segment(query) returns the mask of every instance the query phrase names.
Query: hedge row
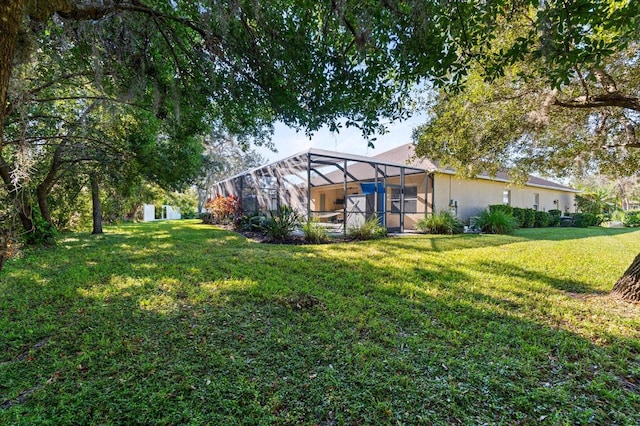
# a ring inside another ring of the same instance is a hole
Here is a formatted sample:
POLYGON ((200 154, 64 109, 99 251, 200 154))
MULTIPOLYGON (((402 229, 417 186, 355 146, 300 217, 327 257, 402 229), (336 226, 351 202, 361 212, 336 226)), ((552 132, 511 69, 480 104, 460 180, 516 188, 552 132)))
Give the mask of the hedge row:
POLYGON ((535 210, 530 208, 519 208, 500 204, 489 206, 490 211, 502 211, 514 217, 518 223, 519 228, 534 228, 562 226, 570 226, 579 227, 596 226, 600 224, 600 220, 596 215, 589 213, 579 213, 567 214, 563 216, 562 211, 555 209, 547 211, 549 212, 535 210))

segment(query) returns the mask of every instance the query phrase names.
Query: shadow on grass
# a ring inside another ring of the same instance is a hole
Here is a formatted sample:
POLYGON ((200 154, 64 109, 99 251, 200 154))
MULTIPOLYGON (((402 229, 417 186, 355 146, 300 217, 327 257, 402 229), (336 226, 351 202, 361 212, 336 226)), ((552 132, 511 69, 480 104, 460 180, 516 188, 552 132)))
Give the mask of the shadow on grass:
POLYGON ((632 387, 640 370, 636 335, 624 337, 623 329, 615 346, 599 344, 569 330, 551 326, 526 293, 514 300, 512 290, 494 293, 474 274, 478 272, 522 280, 531 279, 562 291, 589 286, 578 281, 564 284, 540 272, 505 268, 498 260, 472 264, 469 269, 436 261, 420 266, 398 249, 415 250, 441 240, 392 241, 392 245, 367 243, 318 246, 270 246, 247 241, 233 233, 204 227, 157 224, 154 232, 136 236, 111 233, 99 238, 81 237, 49 252, 46 266, 38 269, 39 258, 11 264, 0 283, 4 297, 0 305, 10 315, 1 321, 3 359, 0 368, 0 391, 3 400, 15 400, 22 391, 41 385, 27 400, 0 412, 0 420, 31 422, 207 424, 333 424, 570 423, 637 423, 640 399, 632 387), (52 335, 47 345, 34 349, 34 343, 52 335), (57 255, 64 257, 65 270, 56 265, 57 255))
POLYGON ((476 270, 490 274, 501 275, 508 278, 540 282, 552 288, 566 292, 603 295, 608 293, 596 288, 592 284, 577 280, 564 278, 560 279, 551 275, 543 273, 539 271, 519 267, 512 264, 506 264, 496 261, 486 261, 478 264, 475 268, 476 270))
POLYGON ((616 236, 636 232, 640 233, 640 228, 604 228, 600 227, 580 228, 566 228, 559 227, 553 228, 518 229, 513 234, 507 235, 475 234, 454 235, 450 236, 437 235, 414 234, 406 236, 395 236, 386 240, 391 250, 401 248, 413 250, 419 248, 424 249, 424 240, 428 240, 431 250, 438 252, 500 246, 531 241, 564 241, 616 236))

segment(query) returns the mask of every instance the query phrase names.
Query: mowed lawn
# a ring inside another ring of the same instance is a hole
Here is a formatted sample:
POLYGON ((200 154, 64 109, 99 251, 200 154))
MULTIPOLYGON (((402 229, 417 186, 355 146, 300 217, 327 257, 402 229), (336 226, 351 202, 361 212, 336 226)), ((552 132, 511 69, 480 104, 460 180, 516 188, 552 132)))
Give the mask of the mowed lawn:
POLYGON ((27 254, 8 263, 0 275, 0 424, 319 424, 561 424, 640 425, 640 306, 611 300, 607 293, 640 249, 640 230, 602 228, 522 230, 510 236, 404 236, 375 241, 300 246, 260 244, 192 220, 108 227, 104 236, 65 234, 57 247, 27 254))

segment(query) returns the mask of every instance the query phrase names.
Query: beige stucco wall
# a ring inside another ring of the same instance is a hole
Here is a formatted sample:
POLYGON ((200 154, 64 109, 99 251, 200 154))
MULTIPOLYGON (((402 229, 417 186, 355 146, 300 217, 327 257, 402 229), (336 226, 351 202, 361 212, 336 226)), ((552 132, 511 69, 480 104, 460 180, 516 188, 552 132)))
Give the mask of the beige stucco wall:
MULTIPOLYGON (((417 186, 418 192, 417 214, 405 214, 405 230, 415 229, 415 223, 431 210, 431 200, 433 199, 435 211, 448 210, 451 198, 458 201, 457 217, 467 224, 471 216, 475 216, 490 205, 503 203, 503 190, 511 191, 511 205, 515 207, 528 208, 534 208, 535 193, 539 194, 539 203, 538 210, 545 211, 557 209, 567 212, 574 212, 574 193, 540 187, 528 186, 518 186, 510 183, 485 179, 463 179, 449 174, 435 173, 434 194, 430 195, 430 184, 425 184, 425 174, 410 175, 405 177, 405 186, 417 186)), ((325 212, 342 211, 344 205, 336 204, 336 200, 344 198, 343 184, 311 188, 311 210, 317 212, 321 211, 320 200, 320 194, 325 194, 325 212)), ((387 226, 394 227, 399 225, 399 215, 387 213, 386 218, 387 226)), ((347 195, 360 194, 361 190, 359 183, 349 183, 347 189, 347 195)), ((400 178, 388 178, 386 184, 399 184, 400 178)), ((390 210, 390 193, 387 193, 386 209, 390 210)))
POLYGON ((538 210, 545 211, 557 209, 567 212, 574 212, 574 193, 532 186, 519 186, 509 183, 484 179, 462 179, 452 175, 436 173, 435 178, 434 196, 435 202, 435 211, 447 210, 451 199, 458 200, 457 217, 467 224, 470 217, 475 216, 490 205, 503 203, 503 190, 511 190, 511 203, 512 207, 529 208, 534 208, 535 193, 539 194, 539 203, 538 210))

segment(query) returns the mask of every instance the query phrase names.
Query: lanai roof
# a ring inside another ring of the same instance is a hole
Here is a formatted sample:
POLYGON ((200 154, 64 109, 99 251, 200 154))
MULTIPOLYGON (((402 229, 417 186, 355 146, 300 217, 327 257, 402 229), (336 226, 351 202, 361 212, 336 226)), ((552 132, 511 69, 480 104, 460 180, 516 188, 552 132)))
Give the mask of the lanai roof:
MULTIPOLYGON (((371 160, 382 163, 400 165, 416 170, 441 173, 446 174, 456 174, 455 170, 453 169, 440 166, 439 162, 424 158, 419 158, 415 156, 415 151, 413 143, 407 143, 369 158, 371 160)), ((530 175, 525 185, 530 186, 561 190, 571 192, 579 192, 578 190, 546 179, 530 175)), ((373 179, 372 170, 365 170, 370 174, 366 176, 362 167, 358 165, 354 165, 348 169, 352 174, 356 174, 359 180, 369 180, 373 179), (353 173, 357 170, 361 171, 361 173, 353 173)), ((500 171, 496 176, 492 177, 485 173, 477 176, 477 178, 504 182, 512 182, 507 173, 500 171)), ((331 181, 334 176, 342 183, 342 174, 338 172, 334 172, 326 175, 331 181)))
MULTIPOLYGON (((219 184, 247 175, 258 176, 273 176, 296 175, 301 176, 309 167, 312 171, 311 186, 318 186, 340 184, 345 181, 345 173, 347 182, 360 181, 372 181, 376 175, 376 169, 379 178, 400 175, 400 170, 404 169, 406 175, 428 172, 432 172, 455 175, 455 170, 439 166, 439 162, 424 158, 415 157, 415 152, 413 143, 407 143, 371 157, 312 148, 260 167, 240 173, 227 179, 219 184), (323 174, 323 168, 330 171, 323 174)), ((580 191, 564 185, 535 176, 530 176, 525 185, 574 192, 580 191)), ((496 176, 492 177, 487 174, 481 174, 476 178, 506 182, 512 182, 505 172, 499 172, 496 176)))

